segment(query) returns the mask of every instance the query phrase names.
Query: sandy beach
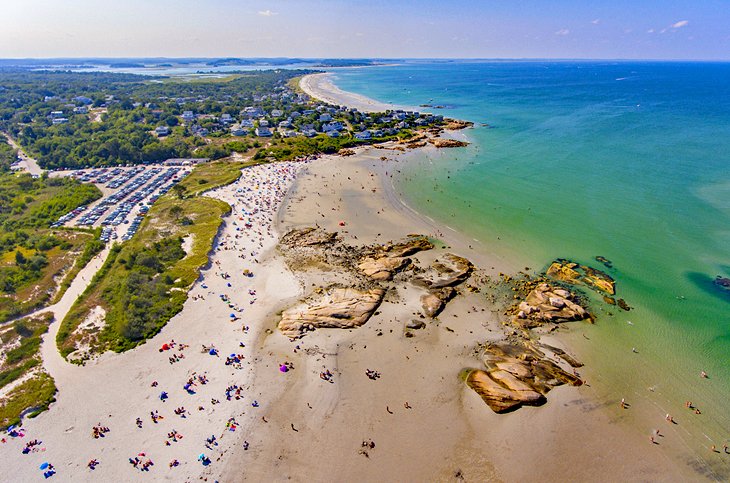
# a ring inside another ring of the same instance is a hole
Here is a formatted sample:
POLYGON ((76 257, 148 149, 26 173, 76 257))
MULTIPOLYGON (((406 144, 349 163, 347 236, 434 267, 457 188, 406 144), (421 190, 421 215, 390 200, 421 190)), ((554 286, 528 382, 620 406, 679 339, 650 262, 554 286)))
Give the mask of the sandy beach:
MULTIPOLYGON (((191 291, 183 311, 171 320, 159 334, 142 346, 123 354, 108 353, 82 367, 69 364, 60 357, 54 343, 59 323, 53 324, 42 346, 45 367, 55 379, 58 389, 57 402, 35 419, 23 421, 23 437, 9 438, 0 448, 5 465, 15 469, 0 476, 1 481, 33 481, 43 478, 39 465, 50 462, 57 471, 53 478, 60 481, 129 481, 141 477, 142 464, 150 460, 155 464, 148 467, 149 478, 179 481, 196 478, 206 468, 198 458, 202 453, 214 463, 249 422, 266 402, 263 392, 251 387, 254 365, 258 356, 250 342, 257 339, 270 309, 297 292, 297 285, 280 261, 271 255, 278 238, 273 226, 274 217, 300 165, 295 162, 247 168, 238 182, 207 194, 230 203, 234 210, 225 220, 211 257, 211 262, 191 291), (102 437, 94 438, 91 429, 96 426, 110 429, 102 437), (32 440, 41 441, 26 454, 21 451, 32 440), (93 471, 87 465, 93 458, 100 462, 93 471), (141 464, 133 466, 129 459, 139 458, 141 464), (168 350, 160 350, 166 344, 172 347, 168 350), (161 416, 153 422, 152 414, 161 416), (243 275, 249 269, 253 276, 243 275)), ((63 317, 101 263, 106 250, 82 272, 59 304, 53 308, 57 321, 63 317)))
MULTIPOLYGON (((261 417, 253 422, 249 435, 242 436, 220 475, 220 481, 292 480, 297 481, 522 481, 539 474, 544 481, 604 481, 608 473, 613 481, 674 481, 698 479, 688 468, 676 464, 671 450, 655 451, 647 437, 631 431, 623 424, 628 416, 615 404, 608 405, 597 400, 591 387, 561 387, 550 392, 546 406, 522 409, 506 415, 495 414, 458 377, 460 370, 478 365, 479 344, 504 337, 495 307, 482 296, 465 292, 452 301, 436 320, 411 338, 404 336, 404 323, 413 318, 418 302, 416 294, 405 292, 382 304, 378 313, 364 326, 353 330, 319 329, 293 342, 273 329, 258 341, 261 359, 253 387, 272 387, 261 417), (317 375, 326 369, 334 373, 334 383, 325 382, 317 375), (296 369, 282 375, 276 368, 286 360, 296 369), (375 381, 365 376, 366 369, 378 370, 383 376, 375 381), (362 441, 373 441, 376 447, 362 454, 362 441), (241 450, 243 437, 250 442, 249 450, 241 450)), ((314 220, 325 230, 339 231, 346 241, 354 245, 400 239, 410 232, 443 236, 452 251, 483 263, 489 260, 489 252, 478 253, 456 234, 443 233, 398 203, 383 173, 399 161, 393 152, 367 148, 352 157, 327 156, 308 165, 280 213, 280 231, 311 225, 314 220), (343 219, 347 224, 345 230, 338 224, 343 219)), ((425 264, 439 254, 427 252, 416 255, 425 264)), ((481 273, 493 274, 500 269, 498 260, 481 273)), ((319 281, 305 278, 299 282, 302 290, 319 281)))
MULTIPOLYGON (((58 399, 47 412, 23 423, 23 437, 9 438, 0 448, 6 471, 1 481, 33 481, 42 479, 41 463, 53 463, 58 481, 134 481, 143 479, 181 481, 523 481, 537 477, 545 481, 691 481, 708 478, 677 440, 668 436, 655 445, 648 440, 654 426, 669 436, 674 429, 669 423, 634 419, 631 409, 620 409, 621 394, 609 401, 600 399, 592 384, 601 379, 586 366, 579 371, 587 384, 579 387, 561 386, 550 392, 545 405, 497 415, 459 377, 462 370, 478 367, 483 344, 504 339, 507 330, 500 319, 502 308, 482 291, 462 290, 435 319, 424 320, 425 327, 411 332, 404 325, 418 316, 422 290, 411 286, 392 286, 372 318, 360 328, 318 329, 292 340, 277 329, 282 311, 319 287, 344 281, 325 267, 292 272, 279 239, 292 229, 316 226, 339 235, 342 242, 355 247, 401 239, 411 234, 428 235, 444 244, 411 256, 423 267, 450 251, 475 263, 473 281, 519 271, 485 246, 420 215, 401 201, 391 182, 399 164, 437 149, 429 146, 408 153, 372 147, 358 148, 354 156, 324 156, 311 162, 267 164, 245 168, 239 181, 206 194, 231 204, 210 259, 183 308, 154 339, 125 354, 108 353, 80 368, 64 362, 52 344, 59 324, 55 321, 42 347, 44 366, 57 381, 58 399), (110 428, 96 439, 92 435, 93 427, 110 428), (41 441, 24 454, 23 449, 32 439, 41 441), (379 378, 367 377, 368 371, 377 371, 379 378), (86 464, 98 460, 94 470, 86 464)), ((103 260, 104 253, 82 272, 53 312, 60 320, 103 260)), ((345 97, 336 91, 314 97, 367 110, 384 108, 371 100, 345 97)), ((548 336, 551 344, 571 353, 559 334, 588 323, 577 322, 548 336)), ((305 76, 301 86, 313 96, 327 76, 305 76)))
POLYGON ((382 112, 387 110, 400 109, 407 109, 402 106, 398 106, 376 101, 367 97, 354 93, 343 91, 331 82, 331 73, 308 74, 302 78, 299 85, 303 91, 312 97, 334 105, 342 105, 355 108, 362 112, 382 112))

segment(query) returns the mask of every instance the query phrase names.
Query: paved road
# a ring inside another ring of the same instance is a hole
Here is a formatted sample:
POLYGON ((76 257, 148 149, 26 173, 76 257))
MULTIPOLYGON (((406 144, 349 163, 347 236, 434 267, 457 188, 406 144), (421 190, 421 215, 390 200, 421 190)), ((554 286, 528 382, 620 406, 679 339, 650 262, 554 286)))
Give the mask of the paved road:
POLYGON ((39 176, 44 172, 40 167, 35 159, 27 155, 17 143, 7 134, 3 133, 7 139, 9 144, 18 151, 18 156, 20 160, 18 164, 25 171, 32 175, 39 176))

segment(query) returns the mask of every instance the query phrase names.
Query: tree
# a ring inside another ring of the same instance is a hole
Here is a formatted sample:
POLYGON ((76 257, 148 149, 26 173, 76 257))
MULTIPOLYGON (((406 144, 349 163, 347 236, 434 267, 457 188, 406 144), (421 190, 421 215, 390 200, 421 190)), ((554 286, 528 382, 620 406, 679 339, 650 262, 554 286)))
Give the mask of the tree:
POLYGON ((184 199, 187 190, 184 186, 178 183, 178 184, 173 185, 172 189, 175 193, 179 199, 184 199))
POLYGON ((173 127, 178 125, 179 123, 179 121, 177 117, 173 116, 169 116, 165 119, 165 123, 170 127, 173 127))

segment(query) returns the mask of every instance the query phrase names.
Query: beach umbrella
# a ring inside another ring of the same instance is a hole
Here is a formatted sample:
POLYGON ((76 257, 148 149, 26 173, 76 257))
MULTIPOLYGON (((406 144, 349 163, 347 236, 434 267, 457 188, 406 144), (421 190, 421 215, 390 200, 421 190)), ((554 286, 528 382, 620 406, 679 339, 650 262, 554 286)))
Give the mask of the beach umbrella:
POLYGON ((216 351, 217 353, 216 349, 210 349, 209 354, 210 355, 216 355, 216 351))
POLYGON ((231 318, 235 318, 237 316, 233 313, 231 313, 230 316, 231 318))
POLYGON ((44 462, 40 465, 39 469, 42 470, 46 470, 44 469, 48 468, 49 464, 48 462, 44 462))
POLYGON ((284 364, 282 364, 279 369, 280 371, 280 372, 284 373, 288 372, 289 368, 284 364))
POLYGON ((202 453, 198 456, 198 460, 200 461, 204 459, 205 457, 206 456, 202 453))

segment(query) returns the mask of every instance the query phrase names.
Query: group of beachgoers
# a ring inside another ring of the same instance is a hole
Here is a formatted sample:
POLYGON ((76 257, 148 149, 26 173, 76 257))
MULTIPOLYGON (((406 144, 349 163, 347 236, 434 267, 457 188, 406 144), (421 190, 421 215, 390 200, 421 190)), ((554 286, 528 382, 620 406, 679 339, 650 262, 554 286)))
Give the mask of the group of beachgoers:
MULTIPOLYGON (((212 268, 203 274, 202 280, 191 291, 190 298, 193 303, 219 297, 224 313, 213 307, 209 319, 200 323, 222 322, 240 324, 242 335, 248 334, 249 326, 243 323, 246 309, 257 303, 256 273, 263 253, 275 245, 274 225, 276 214, 298 172, 305 163, 299 162, 284 162, 245 168, 238 182, 208 194, 230 203, 231 211, 213 248, 212 268), (223 266, 224 252, 235 251, 237 264, 223 266)), ((242 369, 247 363, 245 341, 235 339, 236 349, 224 350, 230 341, 224 340, 204 345, 199 354, 186 351, 189 345, 169 340, 157 346, 160 356, 160 364, 174 366, 159 373, 153 368, 148 369, 156 378, 146 383, 150 394, 149 401, 156 401, 161 407, 147 407, 152 426, 166 424, 167 410, 177 416, 177 424, 185 424, 186 443, 181 443, 184 434, 171 426, 163 429, 166 436, 160 444, 172 448, 190 448, 188 440, 202 443, 201 449, 223 451, 217 448, 223 434, 237 430, 240 426, 231 412, 243 413, 259 407, 259 401, 253 398, 242 405, 250 386, 247 372, 242 372, 243 380, 231 380, 220 395, 211 391, 207 383, 214 378, 220 384, 220 377, 228 377, 231 368, 242 369), (207 419, 223 432, 218 435, 210 435, 210 427, 206 426, 207 438, 195 433, 200 425, 189 426, 195 417, 207 419), (202 358, 216 357, 221 360, 213 367, 220 367, 220 371, 195 370, 202 358), (181 380, 179 386, 171 385, 170 372, 181 380), (192 413, 184 408, 191 403, 199 410, 192 413), (214 409, 225 403, 230 404, 223 410, 214 409), (220 414, 219 424, 214 422, 220 414)), ((127 458, 131 466, 140 471, 148 472, 154 469, 153 455, 154 446, 127 458)), ((92 428, 92 438, 105 439, 110 430, 109 426, 100 422, 92 428)), ((34 439, 23 447, 23 454, 45 451, 40 440, 34 439)), ((82 464, 90 471, 103 466, 103 459, 92 454, 93 459, 84 459, 82 464)), ((205 466, 210 465, 212 461, 209 455, 194 453, 191 459, 205 466)), ((142 417, 134 416, 135 431, 145 432, 150 430, 142 417)), ((184 459, 178 455, 167 464, 170 469, 178 467, 184 459)), ((23 429, 12 432, 17 437, 26 437, 23 429)), ((249 441, 244 441, 245 450, 249 448, 249 441)), ((45 469, 55 475, 55 468, 45 469)), ((104 409, 104 414, 114 412, 104 409)))

